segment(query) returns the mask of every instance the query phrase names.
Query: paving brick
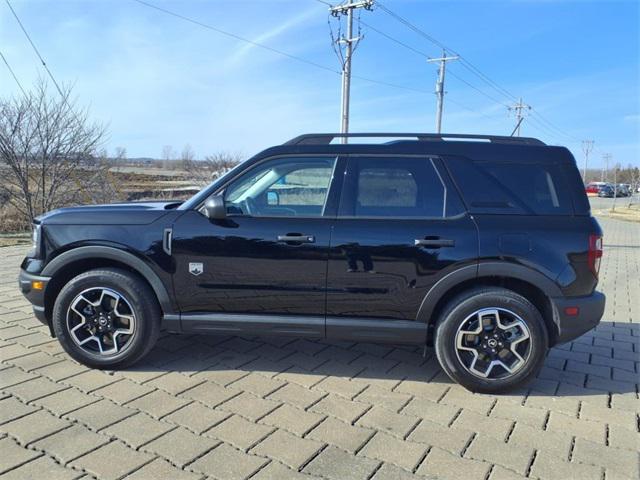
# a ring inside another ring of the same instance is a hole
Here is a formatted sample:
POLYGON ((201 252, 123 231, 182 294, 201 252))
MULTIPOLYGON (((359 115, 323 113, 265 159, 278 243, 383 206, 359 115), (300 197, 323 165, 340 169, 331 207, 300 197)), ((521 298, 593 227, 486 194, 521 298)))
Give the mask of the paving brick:
POLYGON ((36 442, 32 445, 36 448, 44 451, 49 455, 54 457, 63 464, 65 464, 91 451, 96 449, 110 441, 108 436, 98 434, 91 431, 85 427, 78 425, 74 425, 69 428, 65 429, 36 442))
POLYGON ((463 428, 451 428, 424 419, 406 439, 413 442, 417 442, 441 448, 455 454, 461 454, 463 450, 468 444, 475 432, 471 430, 466 430, 463 428))
POLYGON ((155 378, 144 384, 145 385, 165 391, 173 395, 176 395, 182 392, 205 382, 206 380, 202 378, 194 378, 175 372, 169 372, 166 374, 155 378))
POLYGON ((564 480, 572 478, 583 480, 601 480, 603 468, 574 462, 569 463, 555 456, 549 455, 544 452, 539 452, 531 468, 531 476, 535 478, 539 478, 543 480, 564 480))
POLYGON ((492 469, 488 480, 522 480, 527 478, 511 470, 505 468, 498 465, 494 465, 492 469))
POLYGON ((62 359, 48 355, 42 352, 36 351, 33 353, 7 361, 23 370, 30 371, 49 365, 63 361, 62 359))
POLYGON ((574 446, 572 461, 592 465, 598 465, 610 470, 635 478, 640 477, 640 457, 638 451, 633 451, 609 447, 593 442, 579 438, 577 438, 574 446))
POLYGON ((182 427, 178 427, 162 435, 156 439, 142 447, 146 451, 152 452, 160 455, 175 464, 181 467, 189 463, 214 447, 220 443, 218 441, 207 437, 197 435, 187 430, 182 427))
POLYGON ((150 393, 125 404, 128 408, 141 410, 157 418, 160 418, 173 412, 189 403, 189 401, 185 399, 179 398, 162 391, 157 390, 150 393))
POLYGON ((488 395, 476 394, 469 392, 458 386, 454 386, 445 394, 440 403, 448 405, 452 405, 477 412, 482 415, 487 415, 495 402, 494 398, 488 395))
POLYGON ((525 406, 535 408, 563 413, 569 416, 577 416, 578 412, 580 409, 580 398, 574 397, 563 397, 543 395, 530 395, 526 401, 525 406))
POLYGON ((45 456, 41 456, 25 464, 2 475, 3 480, 37 480, 44 478, 43 474, 46 474, 46 480, 74 480, 84 476, 83 472, 78 471, 62 467, 52 459, 45 456))
POLYGON ((233 480, 241 480, 249 477, 254 473, 261 469, 268 461, 263 458, 244 453, 224 443, 197 460, 189 466, 190 469, 212 476, 213 478, 233 480))
MULTIPOLYGON (((609 445, 616 448, 623 449, 627 449, 636 451, 640 451, 640 433, 630 428, 625 428, 618 425, 609 425, 609 445)), ((632 425, 628 426, 632 428, 632 425)))
POLYGON ((325 415, 332 415, 345 421, 351 423, 363 415, 371 406, 371 405, 349 400, 337 395, 330 394, 311 407, 310 411, 316 412, 325 415))
POLYGON ((283 387, 268 396, 268 398, 276 401, 298 406, 299 407, 305 409, 318 401, 328 394, 322 392, 308 389, 294 383, 288 383, 283 387))
POLYGON ((285 385, 285 382, 267 377, 258 373, 253 372, 248 375, 231 384, 232 387, 240 390, 249 392, 260 397, 264 397, 281 388, 285 385))
POLYGON ((352 453, 360 449, 368 440, 373 435, 374 431, 365 428, 354 426, 334 418, 328 417, 310 432, 305 437, 333 445, 352 453))
POLYGON ((1 348, 0 349, 0 361, 4 362, 8 360, 20 357, 34 353, 34 350, 23 346, 19 344, 13 343, 14 344, 9 343, 9 344, 1 348))
POLYGON ((402 414, 413 416, 438 423, 442 425, 448 426, 458 414, 461 409, 457 406, 453 405, 441 404, 428 400, 417 398, 413 398, 401 411, 402 414))
POLYGON ((432 448, 427 455, 425 459, 418 468, 417 473, 423 475, 437 478, 439 480, 459 480, 462 474, 466 480, 483 480, 487 477, 491 464, 468 459, 458 456, 437 448, 432 448))
POLYGON ((547 426, 547 431, 564 433, 576 436, 600 443, 604 444, 606 440, 606 426, 600 423, 568 416, 560 413, 551 412, 547 426))
POLYGON ((490 417, 507 419, 526 424, 536 428, 542 429, 546 421, 548 412, 542 409, 525 407, 517 403, 502 400, 498 400, 495 406, 490 413, 490 417))
POLYGON ((181 408, 169 415, 163 418, 163 420, 179 425, 200 434, 208 430, 215 425, 220 423, 232 415, 229 413, 209 408, 195 402, 181 408))
POLYGON ((171 425, 152 418, 142 413, 137 413, 105 428, 103 432, 113 436, 121 440, 135 449, 140 447, 170 431, 175 427, 171 425))
POLYGON ((572 435, 568 433, 558 432, 549 432, 533 428, 525 424, 517 423, 509 439, 508 445, 513 445, 533 448, 537 450, 542 451, 567 461, 573 439, 572 435))
POLYGON ((64 360, 60 362, 35 369, 35 372, 48 378, 53 381, 58 381, 88 370, 88 368, 75 362, 68 360, 64 360))
POLYGON ((636 421, 636 414, 632 411, 609 408, 603 407, 586 402, 584 402, 581 409, 580 414, 581 419, 622 426, 629 429, 629 425, 634 425, 636 421))
POLYGON ((280 463, 273 461, 269 461, 271 462, 261 469, 260 469, 258 473, 251 477, 251 480, 309 480, 312 478, 316 478, 293 470, 280 463))
POLYGON ((110 384, 93 392, 95 396, 107 398, 121 405, 140 397, 153 391, 153 388, 145 385, 141 385, 128 379, 121 379, 115 383, 110 384))
POLYGON ((217 438, 235 446, 245 451, 257 444, 275 430, 273 427, 252 422, 233 414, 231 417, 216 426, 207 432, 207 435, 217 438))
POLYGON ((89 426, 95 430, 99 430, 105 427, 113 424, 127 417, 136 414, 135 410, 119 406, 107 400, 101 400, 82 408, 69 413, 64 417, 72 419, 89 426))
POLYGON ((378 461, 362 457, 357 457, 331 446, 324 450, 305 467, 303 471, 313 475, 321 475, 326 478, 338 480, 357 480, 369 478, 379 465, 378 461))
POLYGON ((22 447, 12 439, 4 437, 6 438, 0 440, 0 451, 3 453, 0 456, 0 474, 24 464, 42 455, 40 452, 36 452, 22 447))
POLYGON ((419 421, 416 417, 396 413, 383 407, 374 406, 362 417, 358 420, 357 425, 381 430, 387 431, 399 436, 403 436, 410 432, 419 421))
POLYGON ((534 454, 534 448, 527 446, 521 446, 516 444, 502 445, 498 443, 492 438, 481 435, 477 435, 474 439, 465 453, 465 457, 494 464, 497 464, 514 471, 522 475, 526 474, 529 465, 534 454))
POLYGON ((64 420, 60 419, 45 411, 40 410, 33 413, 4 424, 0 428, 0 432, 7 433, 13 437, 17 438, 21 444, 26 445, 43 438, 72 425, 64 420))
POLYGON ((280 404, 276 401, 263 399, 246 392, 244 392, 237 396, 220 405, 219 409, 241 415, 255 421, 265 416, 277 408, 280 404))
POLYGON ((100 370, 89 370, 63 380, 62 383, 76 387, 85 392, 91 392, 110 384, 117 382, 118 378, 103 372, 100 370))
POLYGON ((202 475, 198 473, 194 473, 177 468, 167 461, 161 458, 157 458, 131 474, 126 476, 126 480, 158 480, 162 479, 173 480, 198 480, 202 479, 202 475))
POLYGON ((8 397, 0 401, 0 424, 6 423, 32 413, 37 410, 37 408, 26 404, 17 400, 15 397, 8 397))
POLYGON ((72 411, 83 407, 100 400, 94 396, 87 394, 73 388, 67 388, 67 389, 38 399, 33 401, 34 404, 41 406, 60 416, 64 415, 72 411))
POLYGON ((337 377, 327 377, 316 385, 315 384, 314 389, 342 396, 348 399, 351 399, 364 390, 366 387, 361 384, 352 381, 348 379, 337 377))
POLYGON ((39 377, 34 379, 5 388, 5 392, 11 393, 25 402, 29 402, 68 388, 68 387, 49 380, 43 377, 39 377))
POLYGON ((395 391, 388 390, 376 385, 370 385, 369 387, 355 397, 355 401, 368 405, 378 405, 394 411, 398 411, 408 404, 413 397, 411 394, 395 391))
POLYGON ((206 382, 195 387, 180 394, 179 397, 200 401, 210 407, 215 407, 241 393, 242 391, 221 386, 212 382, 206 382))
POLYGON ((306 463, 323 447, 323 443, 307 438, 303 439, 281 430, 277 430, 272 434, 252 449, 250 452, 260 456, 265 456, 281 462, 296 470, 306 463))
POLYGON ((427 450, 427 445, 402 440, 382 432, 377 432, 373 437, 358 453, 359 456, 363 456, 391 463, 411 471, 417 466, 424 456, 427 450))
POLYGON ((2 371, 2 375, 0 375, 0 388, 5 389, 10 386, 28 381, 39 377, 35 374, 26 372, 16 367, 12 367, 2 371))
POLYGON ((325 415, 299 409, 299 408, 284 404, 279 407, 261 419, 260 423, 284 429, 295 434, 302 436, 307 432, 320 423, 325 417, 325 415))
POLYGON ((418 480, 425 479, 425 477, 412 474, 412 473, 402 468, 392 464, 384 463, 375 473, 371 480, 418 480))
POLYGON ((133 450, 129 448, 117 441, 114 441, 71 462, 72 466, 83 469, 89 472, 102 480, 115 480, 124 476, 128 473, 136 470, 152 460, 154 457, 146 453, 133 450), (113 461, 105 461, 105 459, 113 459, 113 461))
POLYGON ((461 413, 455 420, 451 426, 454 430, 460 428, 466 431, 475 431, 482 434, 502 441, 506 440, 506 436, 512 429, 514 421, 500 418, 492 418, 464 409, 461 413))

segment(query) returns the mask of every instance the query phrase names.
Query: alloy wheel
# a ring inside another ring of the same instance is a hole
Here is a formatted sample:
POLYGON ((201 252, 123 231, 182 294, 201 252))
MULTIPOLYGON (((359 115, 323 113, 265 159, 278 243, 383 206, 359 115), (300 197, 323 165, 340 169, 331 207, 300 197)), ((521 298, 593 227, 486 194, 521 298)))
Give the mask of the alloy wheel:
POLYGON ((531 353, 531 335, 529 329, 523 319, 512 311, 502 308, 486 308, 476 311, 467 317, 458 328, 455 338, 456 355, 465 369, 473 375, 485 379, 493 380, 509 377, 522 368, 526 363, 531 353))
POLYGON ((134 311, 127 299, 120 293, 112 289, 103 287, 95 287, 83 291, 73 299, 67 311, 66 319, 68 331, 74 343, 85 351, 102 356, 111 356, 119 353, 131 343, 136 327, 136 319, 134 311))

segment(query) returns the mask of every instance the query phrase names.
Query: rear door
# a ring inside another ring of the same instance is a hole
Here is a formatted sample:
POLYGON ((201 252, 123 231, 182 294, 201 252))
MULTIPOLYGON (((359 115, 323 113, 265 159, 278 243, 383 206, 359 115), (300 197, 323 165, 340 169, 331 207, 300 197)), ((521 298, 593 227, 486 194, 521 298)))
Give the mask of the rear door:
MULTIPOLYGON (((357 336, 367 339, 389 340, 389 322, 399 322, 408 327, 407 335, 422 335, 422 330, 413 328, 408 322, 415 323, 420 306, 427 292, 440 279, 452 270, 476 263, 478 254, 477 231, 472 219, 466 214, 457 194, 437 159, 424 156, 351 156, 348 161, 338 214, 332 231, 328 270, 327 309, 327 336, 332 337, 354 337, 353 330, 362 330, 357 336)), ((400 335, 399 341, 421 341, 420 338, 404 338, 400 335)))

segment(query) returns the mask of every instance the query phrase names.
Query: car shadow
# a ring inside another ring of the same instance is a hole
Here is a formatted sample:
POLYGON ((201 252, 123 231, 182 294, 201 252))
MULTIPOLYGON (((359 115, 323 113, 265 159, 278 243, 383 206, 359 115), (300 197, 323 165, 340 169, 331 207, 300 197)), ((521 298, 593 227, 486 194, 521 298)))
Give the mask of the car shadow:
MULTIPOLYGON (((210 380, 230 388, 234 382, 253 372, 278 380, 290 381, 307 387, 316 385, 330 377, 356 380, 364 383, 379 384, 383 389, 395 390, 401 382, 417 384, 431 384, 436 391, 440 385, 443 391, 454 384, 439 366, 433 349, 412 346, 288 338, 191 335, 180 335, 163 332, 156 346, 147 357, 126 371, 147 372, 152 379, 169 372, 178 372, 196 379, 210 380)), ((613 394, 637 393, 639 376, 635 371, 635 362, 640 361, 640 324, 603 321, 598 328, 567 344, 556 346, 550 350, 540 374, 527 385, 505 395, 519 397, 548 397, 607 396, 613 394)))

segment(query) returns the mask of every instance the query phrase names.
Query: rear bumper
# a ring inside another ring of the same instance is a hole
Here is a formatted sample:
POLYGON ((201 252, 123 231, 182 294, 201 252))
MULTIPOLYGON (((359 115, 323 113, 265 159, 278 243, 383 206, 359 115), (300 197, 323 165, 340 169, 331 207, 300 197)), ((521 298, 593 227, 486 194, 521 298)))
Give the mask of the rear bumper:
POLYGON ((556 343, 561 344, 572 340, 595 328, 599 324, 604 312, 606 298, 604 294, 600 292, 595 292, 589 296, 575 297, 557 297, 551 299, 554 307, 554 318, 558 329, 556 343), (566 315, 565 309, 569 307, 578 307, 578 315, 566 315))
POLYGON ((33 306, 34 315, 45 325, 49 324, 45 314, 45 293, 46 287, 51 277, 45 277, 32 274, 21 269, 19 276, 18 282, 20 290, 33 306), (33 282, 42 282, 43 284, 41 289, 36 289, 32 288, 33 282))

